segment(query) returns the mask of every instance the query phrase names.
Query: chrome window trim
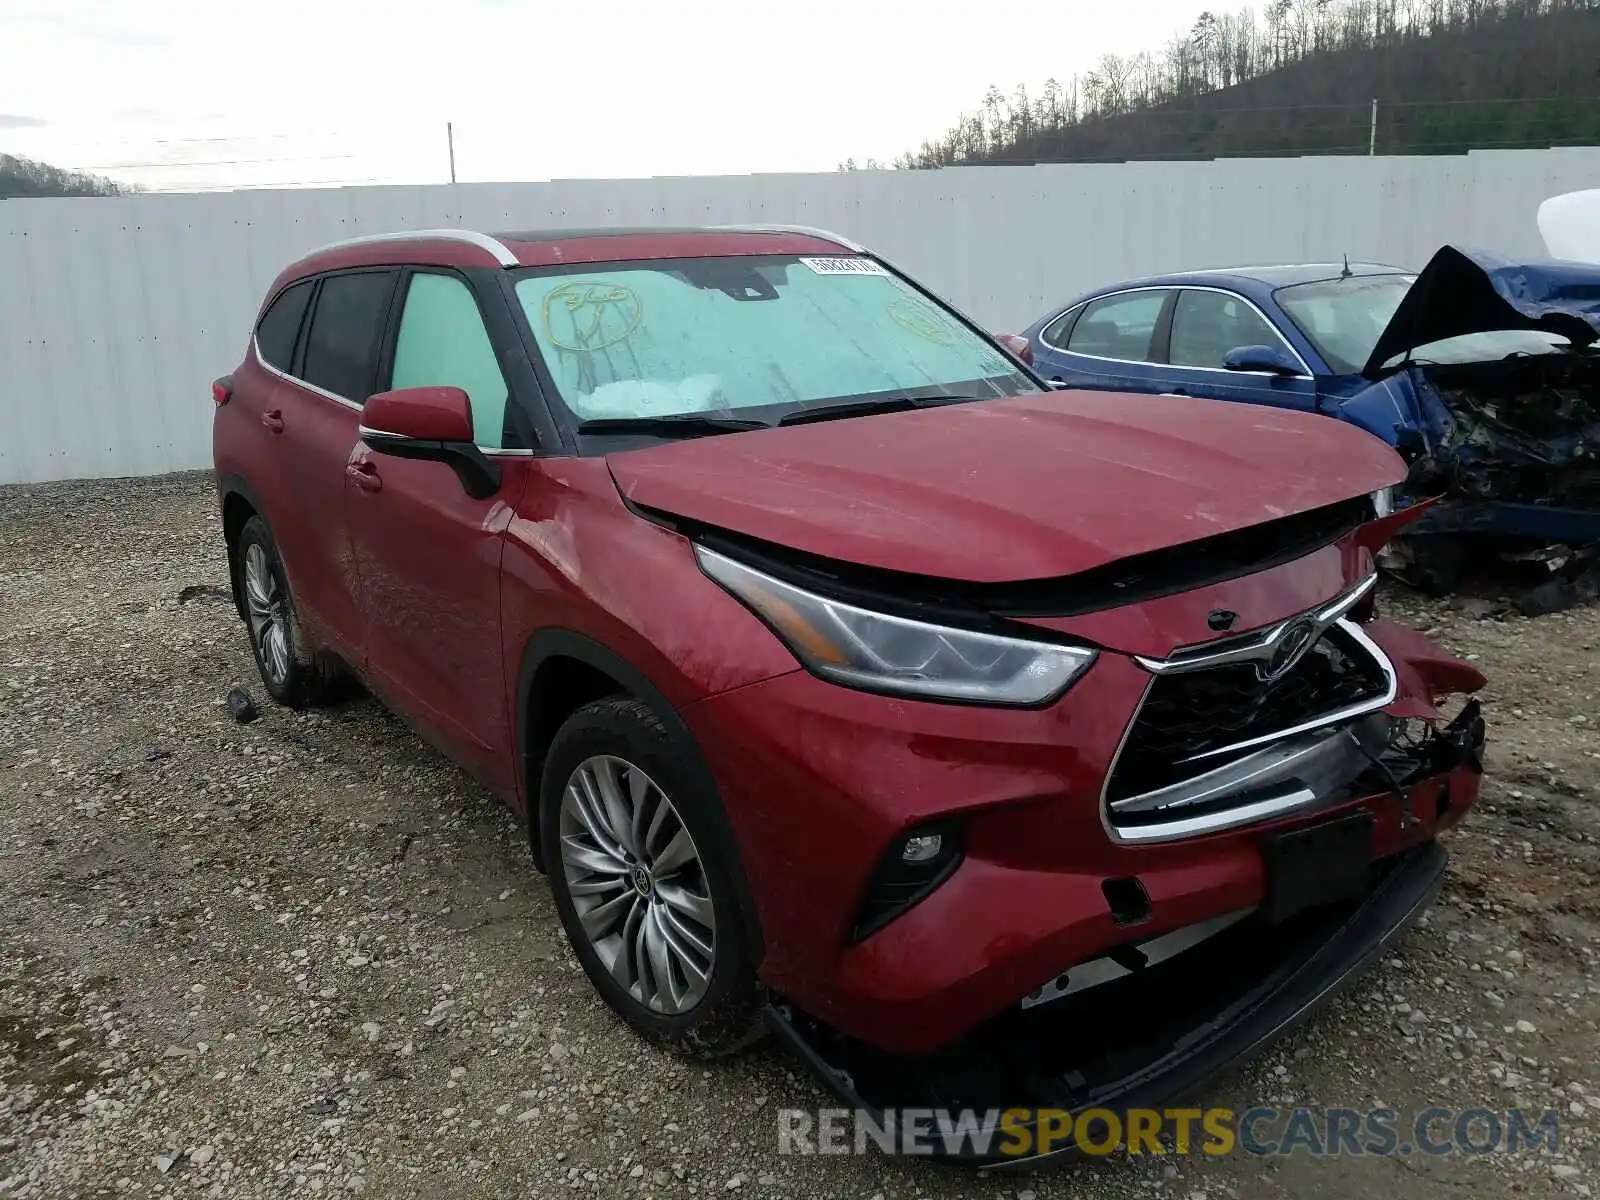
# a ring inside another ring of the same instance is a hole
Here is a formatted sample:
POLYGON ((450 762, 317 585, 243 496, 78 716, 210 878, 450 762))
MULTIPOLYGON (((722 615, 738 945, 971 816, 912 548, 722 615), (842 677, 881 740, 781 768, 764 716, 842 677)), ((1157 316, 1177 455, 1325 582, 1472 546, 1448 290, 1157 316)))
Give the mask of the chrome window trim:
MULTIPOLYGON (((1068 350, 1045 336, 1046 332, 1055 325, 1071 314, 1080 312, 1094 301, 1084 301, 1064 309, 1051 319, 1042 327, 1038 336, 1041 343, 1046 347, 1059 353, 1077 353, 1068 350)), ((1083 357, 1096 357, 1089 355, 1079 355, 1083 357)))
POLYGON ((474 230, 445 228, 361 235, 333 242, 310 251, 302 258, 309 258, 333 251, 361 246, 414 240, 442 240, 469 244, 490 254, 502 268, 520 266, 519 260, 504 243, 493 237, 474 230))
MULTIPOLYGON (((364 410, 364 406, 312 384, 305 380, 287 373, 268 363, 261 354, 257 340, 253 333, 251 346, 255 362, 265 371, 281 380, 306 390, 316 396, 333 402, 359 413, 364 410)), ((540 456, 541 452, 533 449, 488 447, 479 445, 478 449, 488 457, 529 457, 540 456)), ((378 430, 373 430, 358 423, 358 434, 373 433, 381 437, 399 439, 405 436, 378 430)))
MULTIPOLYGON (((1205 285, 1177 285, 1180 292, 1186 290, 1219 293, 1241 301, 1250 307, 1276 337, 1282 347, 1292 355, 1301 368, 1302 374, 1290 377, 1297 379, 1313 379, 1314 375, 1304 358, 1289 342, 1275 322, 1271 320, 1253 300, 1239 292, 1230 289, 1205 285)), ((1176 369, 1215 372, 1234 376, 1241 375, 1274 377, 1276 373, 1261 371, 1236 371, 1223 367, 1207 367, 1169 363, 1161 365, 1171 366, 1176 369)))
POLYGON ((262 356, 256 336, 252 333, 252 348, 256 362, 270 374, 286 382, 291 383, 316 395, 358 412, 362 411, 362 405, 311 383, 304 379, 288 373, 272 365, 262 356))
MULTIPOLYGON (((1289 342, 1278 327, 1253 300, 1239 292, 1216 286, 1192 284, 1152 284, 1116 290, 1091 297, 1064 310, 1051 320, 1050 325, 1075 309, 1086 309, 1089 305, 1120 296, 1144 292, 1181 292, 1185 290, 1218 293, 1241 301, 1250 307, 1274 333, 1283 347, 1292 355, 1303 373, 1290 377, 1299 380, 1310 380, 1316 378, 1305 359, 1289 342)), ((1176 370, 1209 372, 1232 376, 1267 378, 1277 377, 1270 371, 1238 371, 1217 367, 1205 367, 1156 362, 1149 359, 1124 359, 1075 351, 1045 339, 1041 330, 1039 337, 1040 342, 1057 353, 1070 354, 1095 361, 1157 367, 1170 367, 1176 370)))
MULTIPOLYGON (((1178 290, 1177 285, 1142 285, 1105 293, 1088 298, 1057 315, 1052 321, 1058 320, 1073 308, 1085 309, 1090 305, 1121 296, 1147 292, 1174 292, 1178 290)), ((1043 343, 1058 352, 1098 361, 1147 366, 1166 366, 1149 359, 1124 359, 1075 351, 1046 341, 1043 343)), ((1161 316, 1158 311, 1157 323, 1161 316)))

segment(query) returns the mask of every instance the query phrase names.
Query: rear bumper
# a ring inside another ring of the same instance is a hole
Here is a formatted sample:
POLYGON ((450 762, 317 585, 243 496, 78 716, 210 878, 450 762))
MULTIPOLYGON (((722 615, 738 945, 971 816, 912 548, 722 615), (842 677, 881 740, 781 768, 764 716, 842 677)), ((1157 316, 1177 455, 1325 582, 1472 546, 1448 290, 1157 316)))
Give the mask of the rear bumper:
MULTIPOLYGON (((1177 1098, 1189 1099, 1208 1080, 1288 1033, 1386 952, 1433 900, 1445 872, 1447 854, 1430 840, 1391 858, 1379 883, 1359 902, 1302 921, 1292 935, 1263 935, 1272 945, 1260 973, 1228 983, 1202 1002, 1164 1037, 1175 1048, 1147 1055, 1119 1074, 1117 1051, 1104 1049, 1120 1037, 1070 998, 1054 1003, 1043 1016, 1002 1016, 933 1058, 901 1059, 875 1051, 784 1005, 769 1012, 770 1025, 840 1102, 885 1128, 894 1109, 932 1109, 934 1127, 958 1128, 959 1108, 991 1113, 1010 1108, 1047 1109, 1079 1115, 1091 1109, 1110 1111, 1126 1127, 1128 1110, 1155 1108, 1177 1098)), ((1041 1155, 1038 1140, 1011 1137, 1009 1152, 997 1138, 981 1146, 975 1138, 935 1149, 935 1155, 976 1163, 1019 1165, 1075 1151, 1076 1140, 1063 1140, 1041 1155)), ((1160 986, 1165 1005, 1173 994, 1169 976, 1160 986)), ((1189 971, 1215 970, 1216 962, 1203 959, 1189 971)), ((1244 923, 1238 935, 1242 942, 1259 935, 1244 923)), ((1117 1001, 1138 1008, 1140 1001, 1126 993, 1117 1001)), ((1024 1127, 1037 1133, 1037 1114, 1024 1127)))

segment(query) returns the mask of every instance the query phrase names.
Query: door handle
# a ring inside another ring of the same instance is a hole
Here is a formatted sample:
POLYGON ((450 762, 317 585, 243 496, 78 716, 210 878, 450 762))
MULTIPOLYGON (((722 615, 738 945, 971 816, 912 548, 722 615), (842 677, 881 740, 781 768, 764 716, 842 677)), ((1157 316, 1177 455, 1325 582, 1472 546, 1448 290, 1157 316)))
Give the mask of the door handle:
POLYGON ((382 481, 375 465, 367 461, 348 464, 345 471, 359 489, 369 492, 379 492, 382 487, 382 481))
POLYGON ((262 424, 271 431, 275 433, 281 433, 285 426, 281 410, 271 410, 262 414, 260 419, 262 424))

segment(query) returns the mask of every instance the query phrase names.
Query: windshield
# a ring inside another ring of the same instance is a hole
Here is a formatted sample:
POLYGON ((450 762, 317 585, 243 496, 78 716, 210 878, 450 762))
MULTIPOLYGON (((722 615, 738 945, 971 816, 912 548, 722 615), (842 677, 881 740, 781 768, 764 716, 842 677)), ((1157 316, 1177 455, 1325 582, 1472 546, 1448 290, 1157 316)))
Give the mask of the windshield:
MULTIPOLYGON (((1362 372, 1378 340, 1416 276, 1395 274, 1324 280, 1277 289, 1275 298, 1336 374, 1353 374, 1362 372)), ((1485 331, 1458 336, 1416 347, 1409 356, 1396 355, 1387 366, 1407 358, 1420 363, 1464 363, 1489 361, 1519 354, 1549 354, 1569 346, 1567 338, 1531 330, 1485 331)))
POLYGON ((875 261, 867 257, 811 258, 788 255, 676 259, 541 270, 520 277, 515 290, 561 400, 580 421, 733 413, 768 424, 797 411, 866 400, 983 399, 1039 390, 1000 350, 875 261))
POLYGON ((1359 374, 1415 277, 1408 275, 1378 275, 1325 280, 1282 288, 1275 292, 1275 298, 1336 374, 1359 374))

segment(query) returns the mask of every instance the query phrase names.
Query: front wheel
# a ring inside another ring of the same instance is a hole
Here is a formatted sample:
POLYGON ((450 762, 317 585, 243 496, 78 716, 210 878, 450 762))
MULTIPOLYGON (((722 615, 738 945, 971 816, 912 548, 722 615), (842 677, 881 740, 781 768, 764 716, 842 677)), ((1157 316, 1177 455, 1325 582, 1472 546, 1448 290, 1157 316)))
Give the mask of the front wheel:
POLYGON ((603 1000, 643 1037, 693 1057, 713 1057, 738 1050, 759 1037, 762 995, 746 948, 728 865, 720 860, 717 822, 723 820, 715 798, 704 794, 679 762, 666 729, 648 706, 630 698, 611 698, 581 707, 558 731, 547 757, 541 790, 540 835, 557 909, 579 962, 603 1000))

